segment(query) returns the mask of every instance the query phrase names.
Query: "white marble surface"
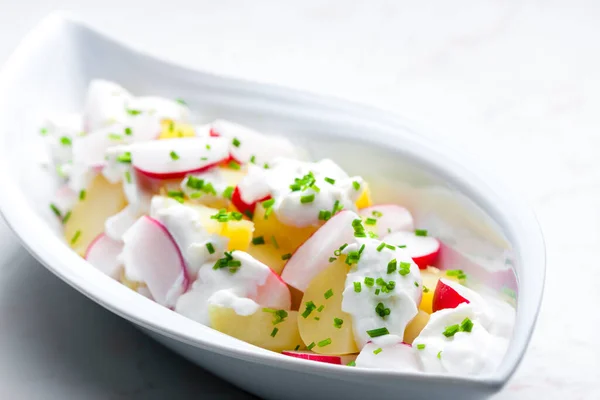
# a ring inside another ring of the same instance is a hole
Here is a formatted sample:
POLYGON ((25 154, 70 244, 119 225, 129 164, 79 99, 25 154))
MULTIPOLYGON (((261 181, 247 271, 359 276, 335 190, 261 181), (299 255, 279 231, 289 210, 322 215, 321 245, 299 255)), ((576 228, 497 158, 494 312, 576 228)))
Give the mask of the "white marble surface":
MULTIPOLYGON (((594 289, 600 274, 593 254, 600 244, 600 76, 600 3, 591 0, 487 1, 474 0, 390 1, 305 0, 301 2, 212 0, 102 0, 0 0, 0 64, 21 38, 46 12, 59 7, 79 11, 92 23, 154 53, 196 68, 343 97, 397 112, 457 142, 498 168, 532 203, 543 227, 548 247, 547 289, 538 328, 527 356, 512 381, 496 399, 599 399, 600 391, 600 349, 594 340, 600 329, 600 293, 594 289)), ((240 392, 166 351, 53 277, 20 248, 3 224, 0 229, 0 397, 25 398, 160 398, 173 393, 182 398, 239 398, 240 392)))

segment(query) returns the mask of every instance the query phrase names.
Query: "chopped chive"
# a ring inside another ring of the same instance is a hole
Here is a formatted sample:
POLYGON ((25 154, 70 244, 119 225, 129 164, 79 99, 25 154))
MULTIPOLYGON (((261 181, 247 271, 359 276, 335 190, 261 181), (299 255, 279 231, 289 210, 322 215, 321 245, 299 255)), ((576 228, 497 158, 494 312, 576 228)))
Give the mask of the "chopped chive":
POLYGON ((387 328, 385 327, 381 327, 383 328, 372 329, 374 330, 368 330, 366 333, 372 338, 382 336, 389 334, 389 332, 387 328))
POLYGON ((422 236, 424 237, 428 235, 428 231, 423 229, 416 229, 414 232, 416 236, 422 236))
POLYGON ((447 276, 456 277, 460 280, 466 279, 467 275, 465 274, 463 270, 458 269, 456 270, 447 270, 446 273, 447 276))
POLYGON ((109 133, 108 136, 109 139, 115 141, 119 141, 123 140, 123 136, 119 134, 113 133, 109 133))
POLYGON ((85 201, 86 195, 86 190, 82 189, 81 191, 80 189, 79 196, 79 200, 83 201, 84 199, 85 201))
POLYGON ((270 335, 271 337, 275 337, 277 333, 280 330, 276 327, 274 327, 270 335))
POLYGON ((407 262, 400 262, 399 269, 399 271, 400 275, 404 276, 408 275, 411 271, 410 272, 411 263, 407 262))
POLYGON ((176 102, 182 105, 187 105, 187 104, 183 99, 179 98, 175 99, 176 102))
POLYGON ((124 130, 125 135, 131 136, 132 134, 132 129, 130 127, 126 127, 124 130))
POLYGON ((142 112, 141 110, 131 109, 126 108, 126 112, 130 115, 135 116, 141 114, 142 112))
POLYGON ((212 243, 208 242, 207 244, 206 242, 206 247, 209 253, 210 254, 214 254, 215 252, 215 251, 214 247, 212 243))
POLYGON ((68 136, 64 136, 60 138, 60 140, 61 144, 66 146, 70 146, 72 145, 72 141, 71 138, 67 137, 68 136))
POLYGON ((334 294, 332 289, 331 288, 325 292, 324 295, 325 299, 327 299, 331 298, 334 294))
POLYGON ((299 344, 295 347, 294 351, 298 351, 300 349, 300 345, 299 344))
POLYGON ((397 267, 397 261, 395 258, 388 263, 387 270, 387 274, 390 274, 396 271, 397 267))
POLYGON ((391 310, 385 306, 382 302, 379 302, 375 308, 375 311, 380 317, 385 319, 385 317, 391 313, 391 310))
POLYGON ((241 169, 241 165, 237 162, 233 160, 228 163, 228 167, 235 170, 239 170, 241 169))
POLYGON ((311 343, 307 346, 307 350, 309 350, 309 351, 313 349, 311 348, 314 348, 316 344, 313 342, 311 343))
POLYGON ((124 152, 124 153, 117 156, 116 158, 117 162, 124 163, 131 163, 132 161, 131 152, 124 152))
POLYGON ((125 174, 124 175, 127 183, 130 184, 132 183, 132 179, 130 171, 125 171, 125 174))
POLYGON ((372 210, 372 215, 377 218, 379 218, 383 216, 383 213, 379 212, 381 211, 374 210, 373 212, 372 210))
POLYGON ((178 154, 174 151, 171 151, 170 154, 171 159, 174 161, 179 160, 180 158, 178 154))
POLYGON ((211 145, 210 144, 206 144, 205 148, 207 149, 205 150, 211 150, 211 145))
POLYGON ((52 203, 48 206, 50 206, 50 208, 53 212, 58 218, 62 218, 62 217, 61 213, 59 209, 55 204, 52 203))
POLYGON ((335 180, 331 178, 327 177, 325 177, 324 180, 329 183, 333 185, 335 184, 335 180))
POLYGON ((252 244, 255 245, 261 245, 265 244, 264 236, 259 236, 257 237, 252 239, 252 244))
POLYGON ((270 168, 268 164, 269 163, 264 163, 263 168, 265 169, 269 169, 270 168))
POLYGON ((355 360, 353 360, 348 363, 346 365, 351 367, 355 367, 356 365, 355 360))
POLYGON ((425 349, 426 345, 424 344, 417 344, 417 349, 421 350, 425 349))
POLYGON ((466 332, 470 333, 472 330, 474 323, 467 317, 462 321, 460 325, 460 329, 462 332, 466 332))
POLYGON ((317 316, 313 318, 315 319, 313 320, 320 321, 320 317, 317 316))
POLYGON ((391 250, 395 250, 396 248, 395 246, 388 244, 386 244, 385 247, 391 250))
POLYGON ((348 243, 343 244, 345 245, 340 246, 340 248, 334 251, 334 255, 339 257, 342 253, 342 252, 348 245, 348 243))
POLYGON ((416 280, 414 283, 415 287, 419 287, 419 284, 416 280))
POLYGON ((330 219, 331 217, 331 212, 327 210, 320 210, 319 212, 318 219, 321 220, 326 221, 330 219))
POLYGON ((385 243, 382 242, 377 248, 377 251, 380 252, 382 251, 385 246, 385 243))
POLYGON ((315 196, 314 194, 310 194, 310 195, 301 196, 300 201, 300 203, 304 204, 313 202, 315 198, 315 196))
POLYGON ((70 218, 72 213, 70 212, 72 211, 68 211, 62 219, 62 223, 64 224, 67 223, 70 218))
POLYGON ((273 245, 276 249, 279 249, 279 246, 274 235, 272 236, 271 237, 271 241, 273 245))
POLYGON ((48 131, 47 128, 41 128, 40 130, 40 134, 43 136, 47 135, 48 131))
POLYGON ((358 191, 359 190, 361 185, 360 184, 358 181, 353 181, 352 186, 353 184, 354 189, 358 191))
POLYGON ((223 191, 222 196, 223 197, 229 200, 233 199, 232 198, 233 193, 235 189, 233 186, 229 186, 223 191))
POLYGON ((239 147, 241 143, 238 139, 234 137, 232 141, 233 146, 238 147, 239 147))
POLYGON ((366 225, 376 225, 377 221, 377 219, 369 217, 369 218, 366 219, 365 222, 366 225))
POLYGON ((355 282, 353 283, 354 287, 354 291, 357 293, 360 293, 362 291, 362 287, 361 282, 355 282))
POLYGON ((283 260, 287 260, 291 258, 292 256, 292 254, 290 253, 288 253, 281 256, 282 261, 283 260))
POLYGON ((362 224, 362 220, 360 219, 356 219, 352 221, 352 226, 354 230, 354 236, 357 237, 361 237, 363 238, 367 236, 365 230, 364 226, 362 224))
POLYGON ((335 328, 340 329, 341 329, 342 326, 344 321, 342 319, 338 318, 334 318, 333 320, 334 324, 333 324, 335 328))
POLYGON ((255 164, 256 164, 256 156, 254 155, 252 155, 250 159, 250 163, 255 164))
POLYGON ((408 246, 404 245, 399 245, 396 247, 401 248, 405 248, 408 246))
POLYGON ((317 310, 318 312, 322 312, 325 307, 326 306, 322 305, 318 307, 317 310))
POLYGON ((364 280, 365 285, 369 287, 373 287, 375 281, 374 278, 369 277, 365 277, 364 280))
POLYGON ((318 347, 324 347, 332 343, 332 342, 331 338, 328 338, 323 340, 319 342, 318 343, 318 347))
POLYGON ((454 324, 454 325, 447 326, 443 332, 443 335, 446 337, 453 337, 456 333, 460 331, 460 327, 458 324, 454 324))
POLYGON ((81 235, 81 230, 77 230, 73 236, 71 240, 71 244, 75 244, 81 235))
POLYGON ((428 293, 430 291, 428 287, 427 289, 427 287, 423 285, 422 288, 423 286, 423 291, 424 293, 428 293))
POLYGON ((329 259, 329 263, 331 263, 337 260, 337 258, 335 257, 330 257, 329 259))
POLYGON ((305 303, 305 307, 306 307, 304 311, 301 315, 303 318, 307 318, 312 312, 314 310, 317 308, 314 302, 310 301, 305 303))
POLYGON ((232 220, 239 221, 243 218, 243 214, 233 211, 235 212, 227 212, 226 209, 220 209, 217 213, 217 214, 210 216, 211 219, 215 219, 219 222, 225 223, 232 220))
POLYGON ((439 351, 437 355, 437 358, 441 360, 442 351, 439 351))
POLYGON ((382 348, 378 348, 374 350, 373 353, 374 354, 376 355, 382 352, 382 348))
POLYGON ((181 203, 185 202, 184 201, 184 193, 181 191, 168 191, 167 194, 168 197, 173 199, 181 203))
POLYGON ((380 293, 380 289, 376 289, 375 291, 375 295, 379 295, 380 293))

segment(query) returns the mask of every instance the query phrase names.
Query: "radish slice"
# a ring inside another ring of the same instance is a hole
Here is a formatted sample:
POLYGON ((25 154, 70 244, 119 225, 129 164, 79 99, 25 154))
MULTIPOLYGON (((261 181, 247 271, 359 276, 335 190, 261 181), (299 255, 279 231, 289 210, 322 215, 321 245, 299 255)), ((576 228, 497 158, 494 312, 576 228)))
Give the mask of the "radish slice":
POLYGON ((346 243, 350 244, 355 241, 352 221, 359 218, 357 214, 351 211, 347 210, 339 213, 333 217, 322 226, 296 250, 285 266, 281 277, 287 284, 301 291, 305 291, 312 279, 319 273, 330 265, 329 258, 334 256, 334 251, 338 249, 346 243))
POLYGON ((85 259, 96 268, 110 277, 114 279, 118 279, 120 274, 121 264, 118 259, 118 257, 123 248, 123 244, 110 238, 105 234, 102 233, 95 238, 90 244, 85 255, 85 259))
POLYGON ((390 234, 381 239, 386 243, 397 246, 406 246, 405 248, 413 260, 419 267, 421 269, 425 269, 429 266, 436 266, 440 251, 440 243, 436 238, 428 236, 418 236, 411 232, 400 231, 390 234))
POLYGON ((146 283, 152 296, 157 303, 170 307, 174 306, 179 296, 187 290, 188 282, 184 260, 173 238, 164 226, 159 221, 143 215, 123 236, 124 246, 122 254, 126 275, 129 279, 146 283))
POLYGON ((233 204, 238 210, 240 212, 245 215, 250 217, 254 214, 257 203, 270 199, 271 198, 270 194, 258 200, 251 203, 246 203, 242 198, 239 187, 237 185, 232 195, 232 199, 231 200, 233 204))
MULTIPOLYGON (((359 211, 359 215, 364 218, 375 218, 377 221, 374 227, 374 231, 380 238, 393 232, 402 231, 413 231, 414 229, 412 216, 406 208, 396 205, 390 204, 385 204, 364 208, 359 211)), ((368 228, 373 227, 367 225, 368 228)))
POLYGON ((292 143, 285 138, 281 137, 264 135, 250 128, 225 120, 216 120, 211 125, 210 136, 228 138, 231 144, 230 150, 232 158, 240 164, 249 163, 252 159, 257 165, 262 165, 269 162, 275 158, 282 157, 297 158, 296 151, 292 143))
POLYGON ((123 236, 126 232, 137 220, 140 216, 140 212, 130 204, 114 215, 105 220, 105 232, 107 236, 116 241, 121 241, 123 236))
POLYGON ((228 143, 227 139, 206 137, 207 138, 184 138, 153 141, 135 144, 131 148, 132 164, 138 172, 148 177, 158 179, 173 179, 182 178, 189 174, 205 171, 219 164, 228 158, 228 143))
POLYGON ((434 293, 432 303, 432 311, 434 312, 445 309, 451 309, 456 308, 459 304, 464 303, 470 303, 470 301, 457 292, 449 281, 444 279, 440 279, 437 283, 434 293))
POLYGON ((356 355, 346 355, 342 356, 338 355, 331 355, 317 354, 313 352, 309 351, 292 351, 284 350, 281 354, 288 356, 301 359, 332 364, 339 365, 345 365, 352 361, 356 359, 356 355))
POLYGON ((267 278, 264 284, 258 287, 256 295, 253 299, 257 303, 262 306, 270 308, 274 308, 287 310, 291 309, 291 294, 289 288, 277 273, 276 274, 271 268, 271 273, 267 278))

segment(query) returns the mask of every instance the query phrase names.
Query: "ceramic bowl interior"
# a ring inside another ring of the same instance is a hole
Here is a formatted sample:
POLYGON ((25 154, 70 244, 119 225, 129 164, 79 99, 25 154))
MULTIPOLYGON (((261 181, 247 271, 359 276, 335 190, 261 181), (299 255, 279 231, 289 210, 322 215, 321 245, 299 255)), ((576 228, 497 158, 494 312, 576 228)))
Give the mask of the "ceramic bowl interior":
MULTIPOLYGON (((516 326, 509 350, 501 367, 493 376, 472 378, 403 376, 415 385, 431 382, 459 387, 479 384, 482 392, 492 392, 502 386, 515 369, 524 352, 533 328, 541 299, 544 276, 544 254, 542 238, 534 217, 518 198, 480 165, 461 152, 417 132, 405 120, 364 107, 275 87, 214 76, 178 67, 129 49, 78 23, 59 15, 48 18, 26 38, 0 75, 0 185, 0 209, 8 223, 31 252, 54 273, 89 297, 140 326, 184 355, 191 347, 256 364, 313 374, 331 374, 349 382, 359 374, 376 381, 380 379, 400 379, 396 372, 357 371, 324 365, 312 365, 262 350, 190 321, 139 296, 102 275, 70 251, 62 240, 59 225, 47 207, 57 183, 41 165, 45 154, 38 130, 45 114, 81 110, 87 85, 95 77, 118 82, 137 95, 155 95, 185 99, 200 122, 220 118, 241 122, 264 132, 285 135, 306 149, 312 159, 331 158, 352 174, 360 174, 370 183, 376 203, 400 203, 411 210, 418 226, 441 238, 444 245, 442 263, 444 268, 462 268, 478 284, 503 295, 513 296, 517 311, 516 326)), ((244 381, 232 379, 224 372, 215 372, 243 386, 253 386, 244 381)))

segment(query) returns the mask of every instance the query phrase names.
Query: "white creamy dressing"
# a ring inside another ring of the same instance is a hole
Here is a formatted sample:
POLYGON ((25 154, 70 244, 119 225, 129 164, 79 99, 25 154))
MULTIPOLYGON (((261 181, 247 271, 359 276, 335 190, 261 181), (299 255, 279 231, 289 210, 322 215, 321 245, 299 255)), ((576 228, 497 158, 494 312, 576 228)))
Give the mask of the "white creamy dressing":
POLYGON ((70 174, 71 166, 73 155, 73 148, 72 144, 80 135, 83 129, 83 124, 81 115, 77 114, 59 114, 48 117, 44 122, 42 127, 45 137, 45 141, 52 165, 60 177, 67 179, 70 174))
POLYGON ((383 242, 373 239, 358 239, 356 244, 352 244, 346 247, 343 252, 347 254, 352 251, 356 251, 365 246, 359 261, 348 273, 343 294, 342 310, 352 316, 354 335, 358 347, 362 348, 371 338, 366 331, 386 327, 390 334, 402 337, 407 324, 417 315, 418 307, 421 297, 421 277, 419 269, 404 249, 397 248, 391 249, 384 247, 380 251, 376 250, 383 242), (387 293, 381 290, 381 286, 375 282, 371 288, 365 284, 365 278, 372 278, 376 282, 379 277, 386 282, 395 281, 395 287, 387 293), (376 312, 376 308, 379 303, 390 310, 389 315, 382 317, 376 312), (401 261, 410 265, 407 274, 403 276, 399 273, 401 261), (388 265, 394 258, 397 262, 397 269, 388 275, 388 265), (354 282, 361 282, 361 292, 355 292, 354 282), (377 295, 375 289, 380 289, 377 295))
POLYGON ((182 192, 193 201, 197 201, 202 203, 211 204, 223 199, 223 192, 230 186, 221 168, 215 168, 202 173, 198 173, 189 175, 204 182, 204 186, 210 184, 214 190, 214 194, 209 191, 200 189, 199 190, 189 186, 188 185, 189 176, 183 179, 180 186, 182 192))
POLYGON ((233 251, 232 256, 234 260, 240 261, 241 265, 236 272, 232 272, 227 268, 214 269, 214 262, 204 264, 199 270, 197 279, 193 284, 191 289, 180 297, 175 307, 175 311, 198 322, 210 326, 208 311, 210 305, 233 308, 237 314, 245 316, 250 315, 257 311, 259 307, 257 303, 251 299, 256 297, 258 287, 264 285, 271 272, 269 267, 263 264, 245 252, 233 251))
MULTIPOLYGON (((154 196, 151 201, 150 210, 150 216, 162 223, 173 237, 179 248, 186 263, 187 271, 190 279, 195 279, 200 268, 206 263, 214 263, 223 253, 227 247, 228 239, 217 234, 208 232, 207 227, 208 221, 192 206, 182 204, 175 200, 160 196, 154 196), (214 253, 210 255, 207 244, 213 245, 214 253)), ((215 224, 220 224, 215 220, 209 221, 215 224)))
POLYGON ((276 158, 267 169, 254 166, 249 167, 248 174, 239 184, 241 199, 248 204, 258 201, 269 194, 275 201, 273 210, 278 219, 286 225, 299 227, 316 226, 321 225, 323 221, 318 218, 321 210, 332 211, 336 202, 345 209, 356 211, 355 203, 361 195, 364 189, 364 180, 360 177, 349 177, 339 166, 329 159, 324 159, 314 163, 285 158, 276 158), (289 186, 295 183, 295 178, 301 179, 312 172, 314 176, 315 184, 319 190, 309 187, 302 190, 293 191, 289 186), (314 196, 314 200, 307 202, 301 202, 307 196, 314 196), (333 185, 324 179, 329 178, 335 180, 333 185), (353 187, 356 181, 357 188, 353 187))
POLYGON ((414 348, 410 345, 402 342, 402 338, 396 335, 386 335, 380 337, 374 338, 363 347, 355 361, 356 367, 391 370, 407 372, 417 372, 420 368, 418 359, 414 348))
POLYGON ((433 313, 428 323, 420 334, 414 341, 413 346, 415 346, 423 371, 433 373, 446 373, 462 375, 477 375, 493 372, 501 362, 508 346, 508 340, 490 333, 478 318, 479 314, 477 307, 470 304, 463 303, 454 309, 445 309, 433 313), (461 323, 468 317, 474 323, 471 332, 457 332, 451 337, 447 337, 443 334, 447 327, 461 323), (424 345, 424 349, 417 349, 419 345, 424 345))

